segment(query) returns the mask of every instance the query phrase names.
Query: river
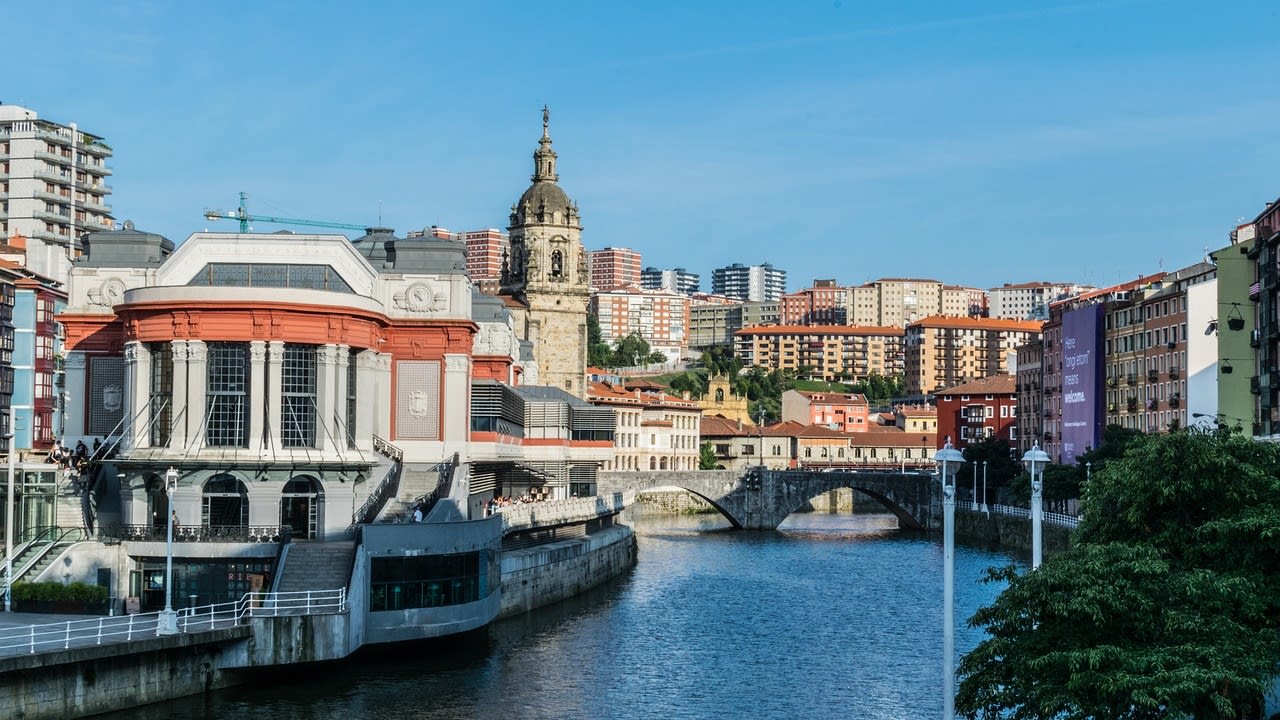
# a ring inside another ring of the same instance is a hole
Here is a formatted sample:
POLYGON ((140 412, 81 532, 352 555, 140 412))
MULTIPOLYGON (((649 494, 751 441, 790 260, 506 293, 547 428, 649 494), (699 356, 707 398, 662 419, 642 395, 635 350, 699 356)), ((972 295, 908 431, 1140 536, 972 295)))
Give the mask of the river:
MULTIPOLYGON (((158 720, 162 718, 309 720, 406 719, 455 720, 796 718, 913 719, 941 714, 942 549, 938 541, 898 532, 893 516, 812 513, 791 516, 778 532, 734 532, 718 517, 627 517, 637 533, 640 559, 632 572, 580 598, 496 625, 461 648, 410 645, 393 654, 362 655, 352 662, 307 669, 307 673, 103 717, 112 720, 158 720)), ((1000 589, 981 580, 987 567, 1015 562, 1013 556, 961 546, 956 551, 957 650, 966 652, 980 637, 964 621, 1000 589)))

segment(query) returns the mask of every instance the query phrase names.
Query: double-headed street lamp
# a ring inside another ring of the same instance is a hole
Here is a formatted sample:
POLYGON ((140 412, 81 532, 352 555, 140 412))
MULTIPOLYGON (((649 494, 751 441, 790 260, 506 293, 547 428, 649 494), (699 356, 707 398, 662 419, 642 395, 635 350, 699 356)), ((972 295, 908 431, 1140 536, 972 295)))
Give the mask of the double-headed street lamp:
POLYGON ((166 548, 165 603, 164 610, 159 614, 157 624, 157 635, 177 634, 177 619, 172 602, 173 593, 172 588, 173 574, 172 570, 173 558, 173 542, 174 520, 173 495, 178 481, 179 473, 177 469, 171 466, 165 473, 165 484, 168 503, 167 535, 166 548))
POLYGON ((954 448, 948 438, 943 448, 935 453, 934 459, 942 487, 942 496, 944 515, 944 585, 943 632, 943 680, 944 720, 953 720, 954 716, 954 544, 954 523, 956 495, 955 477, 964 460, 962 453, 954 448))
POLYGON ((1042 558, 1042 500, 1043 472, 1050 460, 1048 454, 1039 448, 1038 443, 1022 457, 1022 461, 1030 474, 1031 478, 1032 559, 1032 566, 1034 570, 1040 566, 1042 558))

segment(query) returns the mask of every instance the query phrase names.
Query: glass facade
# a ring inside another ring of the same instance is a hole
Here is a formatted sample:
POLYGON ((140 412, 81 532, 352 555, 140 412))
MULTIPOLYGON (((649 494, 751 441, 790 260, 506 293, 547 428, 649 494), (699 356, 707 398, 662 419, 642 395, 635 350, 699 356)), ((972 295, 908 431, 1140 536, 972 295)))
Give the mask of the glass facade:
POLYGON ((419 557, 371 558, 370 577, 370 611, 380 611, 428 608, 475 602, 495 592, 501 579, 497 552, 492 550, 419 557))
POLYGON ((353 293, 352 289, 333 268, 325 265, 223 263, 208 263, 188 284, 193 286, 298 288, 353 293))

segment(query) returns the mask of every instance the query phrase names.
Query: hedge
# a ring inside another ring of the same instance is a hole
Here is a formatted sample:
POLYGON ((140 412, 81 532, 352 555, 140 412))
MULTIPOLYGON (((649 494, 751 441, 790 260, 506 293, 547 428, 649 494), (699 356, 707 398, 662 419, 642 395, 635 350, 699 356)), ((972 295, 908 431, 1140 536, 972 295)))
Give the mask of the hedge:
POLYGON ((108 592, 107 588, 82 582, 75 582, 67 584, 55 582, 16 582, 12 588, 14 600, 50 601, 56 602, 67 601, 89 603, 102 603, 108 600, 108 592))

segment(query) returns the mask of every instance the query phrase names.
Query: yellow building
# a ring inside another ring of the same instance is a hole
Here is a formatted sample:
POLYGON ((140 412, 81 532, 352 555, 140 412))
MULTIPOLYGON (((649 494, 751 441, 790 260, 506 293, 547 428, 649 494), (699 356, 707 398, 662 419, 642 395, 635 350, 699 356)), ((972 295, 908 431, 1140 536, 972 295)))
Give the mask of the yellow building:
POLYGON ((752 420, 749 415, 747 398, 735 395, 732 391, 727 377, 720 375, 714 375, 709 380, 707 394, 701 397, 697 401, 706 416, 718 415, 730 420, 752 425, 752 420))
POLYGON ((807 367, 806 377, 833 382, 861 382, 873 374, 895 378, 903 373, 903 329, 891 327, 812 326, 775 325, 745 328, 735 333, 735 354, 749 364, 772 370, 778 369, 798 371, 807 367))
POLYGON ((905 361, 905 390, 910 395, 924 395, 945 387, 950 387, 994 375, 1008 373, 1010 356, 1015 358, 1018 346, 1040 339, 1041 321, 935 316, 907 325, 904 339, 905 361))

